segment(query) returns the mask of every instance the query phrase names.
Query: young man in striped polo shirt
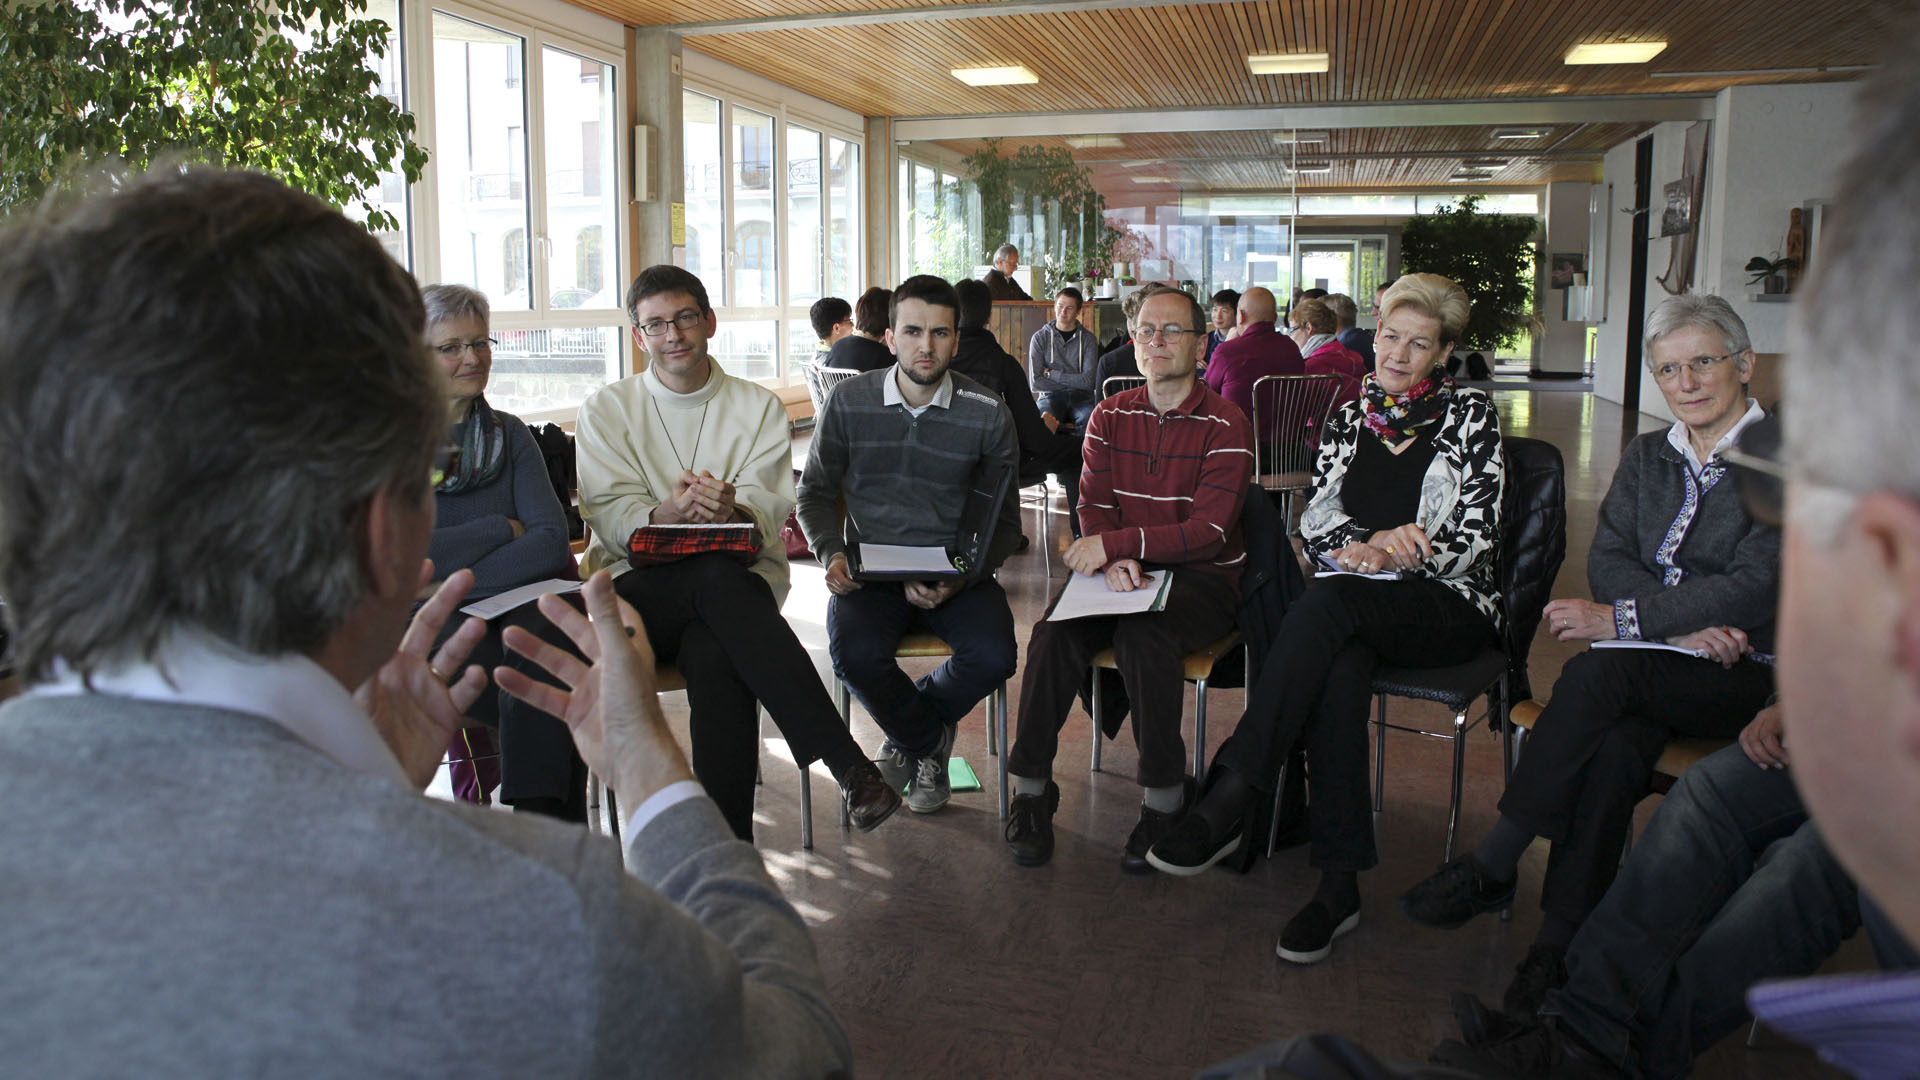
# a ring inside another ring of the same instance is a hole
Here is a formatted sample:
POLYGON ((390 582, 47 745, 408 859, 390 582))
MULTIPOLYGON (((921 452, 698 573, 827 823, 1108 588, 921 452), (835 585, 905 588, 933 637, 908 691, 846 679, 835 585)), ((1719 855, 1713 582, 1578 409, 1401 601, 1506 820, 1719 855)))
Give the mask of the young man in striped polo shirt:
POLYGON ((893 292, 886 342, 896 355, 895 365, 849 378, 837 386, 817 424, 798 492, 798 517, 810 546, 827 570, 829 652, 835 670, 888 736, 879 770, 897 785, 912 780, 906 801, 911 812, 932 814, 950 800, 947 765, 958 721, 1014 673, 1018 654, 1007 596, 991 575, 1019 543, 1018 499, 1006 498, 980 576, 972 582, 859 582, 852 578, 846 552, 849 540, 868 544, 947 545, 954 540, 974 477, 987 462, 1003 465, 1010 476, 1018 448, 1010 412, 997 394, 948 368, 959 342, 957 293, 945 279, 920 274, 907 279, 893 292), (904 675, 895 658, 899 640, 909 632, 933 632, 946 642, 954 656, 917 682, 904 675))
POLYGON ((1183 657, 1233 628, 1239 604, 1238 579, 1245 557, 1239 519, 1253 464, 1251 427, 1244 414, 1195 377, 1207 330, 1205 314, 1194 297, 1170 288, 1150 288, 1133 330, 1138 364, 1149 383, 1100 402, 1088 422, 1078 509, 1084 534, 1063 557, 1076 574, 1104 575, 1108 588, 1125 592, 1141 586, 1147 573, 1174 571, 1170 597, 1162 612, 1039 623, 1031 636, 1020 697, 1017 734, 1008 759, 1015 794, 1005 835, 1017 864, 1035 867, 1049 861, 1053 847, 1051 821, 1060 793, 1050 776, 1060 731, 1095 652, 1112 647, 1130 701, 1144 797, 1140 819, 1126 843, 1123 869, 1146 874, 1145 852, 1165 833, 1193 795, 1181 727, 1184 695, 1183 657))

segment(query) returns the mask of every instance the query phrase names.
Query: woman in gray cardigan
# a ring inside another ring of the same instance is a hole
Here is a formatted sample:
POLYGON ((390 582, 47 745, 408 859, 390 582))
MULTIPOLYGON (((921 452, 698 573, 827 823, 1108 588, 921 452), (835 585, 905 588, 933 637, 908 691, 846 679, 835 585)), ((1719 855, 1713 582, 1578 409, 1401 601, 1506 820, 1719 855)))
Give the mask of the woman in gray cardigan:
MULTIPOLYGON (((435 489, 436 519, 429 553, 437 580, 467 568, 476 578, 468 600, 480 599, 544 579, 576 576, 563 510, 546 471, 543 456, 524 422, 491 408, 484 396, 492 360, 488 302, 483 294, 462 285, 436 284, 421 290, 427 313, 427 342, 448 375, 450 431, 446 465, 435 489)), ((504 694, 489 690, 469 710, 468 720, 499 729, 501 800, 516 807, 573 820, 585 821, 585 772, 564 724, 504 694)), ((470 661, 489 669, 502 662, 518 668, 527 661, 501 647, 505 627, 518 624, 559 644, 565 643, 529 603, 494 619, 470 661)), ((465 747, 482 759, 486 747, 465 747)))
POLYGON ((1543 621, 1557 639, 1625 647, 1593 648, 1568 662, 1498 804, 1502 817, 1478 845, 1405 894, 1401 908, 1418 922, 1449 929, 1511 902, 1519 856, 1537 835, 1553 841, 1542 889, 1543 923, 1505 998, 1507 1011, 1531 1017, 1547 990, 1565 983, 1564 947, 1614 878, 1633 813, 1666 741, 1675 736, 1734 738, 1764 705, 1773 687, 1772 656, 1780 534, 1749 517, 1720 457, 1743 429, 1766 414, 1746 393, 1754 360, 1745 326, 1725 301, 1714 296, 1681 296, 1668 299, 1648 320, 1645 333, 1647 363, 1677 421, 1669 431, 1644 434, 1628 445, 1602 506, 1587 568, 1593 600, 1557 599, 1546 605, 1543 621))

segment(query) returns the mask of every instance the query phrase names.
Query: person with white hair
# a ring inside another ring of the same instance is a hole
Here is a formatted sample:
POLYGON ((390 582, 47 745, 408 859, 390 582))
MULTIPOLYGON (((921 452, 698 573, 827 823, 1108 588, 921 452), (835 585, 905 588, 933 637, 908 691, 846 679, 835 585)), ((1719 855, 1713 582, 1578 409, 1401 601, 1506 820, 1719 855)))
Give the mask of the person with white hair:
POLYGON ((1646 363, 1677 420, 1668 430, 1640 436, 1627 446, 1602 506, 1587 565, 1592 599, 1564 598, 1546 604, 1542 620, 1559 641, 1629 646, 1591 649, 1569 660, 1500 800, 1501 817, 1473 850, 1456 858, 1402 896, 1402 911, 1422 924, 1449 930, 1511 903, 1519 857, 1537 836, 1554 843, 1541 892, 1545 919, 1505 995, 1505 1008, 1523 1016, 1535 1012, 1547 991, 1566 983, 1566 946, 1615 878, 1632 815, 1666 741, 1676 736, 1735 738, 1773 692, 1773 633, 1779 561, 1779 531, 1749 515, 1729 478, 1724 453, 1765 411, 1746 393, 1754 360, 1745 326, 1725 300, 1709 295, 1669 297, 1646 321, 1646 363))
POLYGON ((1032 297, 1026 291, 1012 276, 1019 267, 1019 249, 1010 243, 1003 243, 994 253, 991 260, 992 267, 982 279, 988 286, 995 301, 1031 301, 1032 297))

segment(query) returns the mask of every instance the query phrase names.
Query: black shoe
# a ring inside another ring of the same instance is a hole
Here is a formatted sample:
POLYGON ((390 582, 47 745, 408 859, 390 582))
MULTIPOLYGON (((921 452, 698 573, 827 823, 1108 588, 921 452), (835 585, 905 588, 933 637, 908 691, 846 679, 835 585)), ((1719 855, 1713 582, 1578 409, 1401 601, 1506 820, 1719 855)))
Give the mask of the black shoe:
POLYGON ((1057 809, 1060 793, 1056 784, 1049 779, 1042 795, 1015 795, 1011 802, 1004 834, 1017 865, 1031 867, 1043 866, 1050 860, 1054 847, 1051 819, 1057 809))
POLYGON ((1333 941, 1358 927, 1360 910, 1357 904, 1350 912, 1333 913, 1319 899, 1311 901, 1285 925, 1276 947, 1276 956, 1295 964, 1314 964, 1330 955, 1333 941))
POLYGON ((1019 542, 1015 549, 1015 553, 1027 551, 1031 544, 1031 539, 1023 533, 1019 538, 1019 542))
POLYGON ((887 819, 901 806, 902 800, 899 792, 888 784, 878 767, 871 762, 863 759, 849 770, 842 785, 842 798, 851 824, 861 832, 871 831, 887 819))
POLYGON ((1564 948, 1536 943, 1529 948, 1504 994, 1503 1005, 1505 1011, 1515 1017, 1529 1019, 1537 1014, 1547 992, 1564 986, 1568 978, 1564 948))
POLYGON ((1140 817, 1125 844, 1122 865, 1122 871, 1133 874, 1151 874, 1155 868, 1146 860, 1148 851, 1171 832, 1185 811, 1193 805, 1196 786, 1195 781, 1190 777, 1184 780, 1182 806, 1178 812, 1162 812, 1143 805, 1140 817))
POLYGON ((1240 820, 1226 836, 1215 838, 1206 819, 1198 813, 1189 812, 1179 819, 1167 835, 1152 845, 1146 855, 1146 862, 1156 869, 1178 876, 1195 876, 1238 849, 1244 840, 1244 823, 1240 820))
POLYGON ((1570 1080, 1623 1080, 1627 1075, 1573 1037, 1552 1024, 1537 1022, 1519 1025, 1507 1035, 1479 1047, 1450 1040, 1437 1047, 1430 1059, 1432 1063, 1464 1070, 1476 1076, 1494 1078, 1570 1080))
POLYGON ((1512 1017, 1487 1005, 1471 993, 1457 992, 1450 996, 1450 1005, 1461 1032, 1461 1041, 1471 1047, 1479 1047, 1508 1037, 1533 1021, 1532 1016, 1523 1020, 1512 1017))
POLYGON ((1470 854, 1460 856, 1442 866, 1439 871, 1409 889, 1399 900, 1400 910, 1414 921, 1439 929, 1456 929, 1478 914, 1503 908, 1511 904, 1515 891, 1515 881, 1499 881, 1486 876, 1470 854))

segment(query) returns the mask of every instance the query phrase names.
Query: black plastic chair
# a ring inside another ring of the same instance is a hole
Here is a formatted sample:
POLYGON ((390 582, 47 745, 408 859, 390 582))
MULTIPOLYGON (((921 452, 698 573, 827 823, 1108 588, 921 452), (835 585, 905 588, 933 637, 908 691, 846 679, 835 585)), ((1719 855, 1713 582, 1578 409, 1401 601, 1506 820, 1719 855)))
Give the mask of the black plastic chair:
POLYGON ((1496 555, 1496 576, 1506 617, 1501 649, 1489 648, 1463 665, 1425 669, 1382 667, 1375 672, 1370 689, 1377 701, 1375 741, 1374 813, 1383 810, 1386 729, 1453 740, 1453 770, 1444 860, 1453 856, 1462 796, 1466 733, 1485 719, 1503 735, 1503 769, 1510 774, 1513 758, 1512 726, 1506 719, 1511 704, 1531 697, 1527 666, 1529 651, 1566 551, 1565 475, 1562 454, 1552 444, 1529 438, 1507 437, 1502 440, 1507 475, 1502 504, 1502 536, 1496 555), (1387 723, 1386 704, 1389 695, 1440 702, 1455 712, 1451 731, 1439 732, 1387 723), (1468 709, 1483 695, 1487 700, 1487 710, 1469 720, 1468 709))

